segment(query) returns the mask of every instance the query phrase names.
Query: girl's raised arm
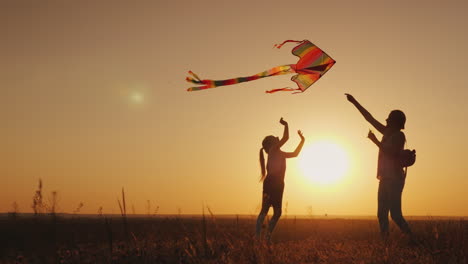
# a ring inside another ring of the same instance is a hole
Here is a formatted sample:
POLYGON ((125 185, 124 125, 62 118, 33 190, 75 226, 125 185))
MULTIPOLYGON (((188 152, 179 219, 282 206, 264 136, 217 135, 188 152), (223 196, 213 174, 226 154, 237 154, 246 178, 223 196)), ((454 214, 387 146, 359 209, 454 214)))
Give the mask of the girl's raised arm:
POLYGON ((299 154, 304 144, 305 140, 305 139, 301 131, 299 129, 298 132, 299 137, 300 135, 301 140, 300 142, 296 148, 294 152, 284 152, 286 158, 290 158, 297 157, 299 154))
POLYGON ((280 140, 278 148, 279 146, 279 148, 285 144, 289 138, 289 132, 288 123, 282 118, 281 117, 280 122, 284 127, 283 137, 280 140))

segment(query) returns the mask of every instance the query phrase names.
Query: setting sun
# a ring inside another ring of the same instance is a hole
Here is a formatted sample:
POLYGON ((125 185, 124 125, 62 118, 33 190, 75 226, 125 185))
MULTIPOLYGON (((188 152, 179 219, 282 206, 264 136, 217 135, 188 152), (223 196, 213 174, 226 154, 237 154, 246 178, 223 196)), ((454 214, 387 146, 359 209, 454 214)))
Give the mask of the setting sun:
POLYGON ((346 151, 338 145, 332 142, 323 140, 324 141, 317 141, 305 147, 299 158, 299 166, 304 176, 315 183, 324 184, 332 184, 337 182, 342 179, 349 166, 349 160, 346 151))

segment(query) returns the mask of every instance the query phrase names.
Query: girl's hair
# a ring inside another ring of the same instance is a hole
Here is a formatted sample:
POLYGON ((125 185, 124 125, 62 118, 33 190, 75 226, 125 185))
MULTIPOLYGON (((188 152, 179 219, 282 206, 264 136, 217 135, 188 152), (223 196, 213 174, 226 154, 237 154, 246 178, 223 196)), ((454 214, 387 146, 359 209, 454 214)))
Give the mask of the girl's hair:
POLYGON ((259 156, 261 171, 261 176, 260 181, 262 181, 265 179, 266 175, 265 161, 263 151, 264 151, 268 154, 276 139, 277 138, 271 135, 266 137, 265 137, 263 141, 262 142, 262 148, 260 149, 259 156))
POLYGON ((259 155, 260 157, 259 156, 261 171, 261 175, 260 182, 261 182, 265 179, 266 175, 265 161, 264 159, 263 148, 261 148, 260 151, 259 155))
POLYGON ((394 110, 389 114, 389 118, 393 121, 390 121, 400 129, 404 129, 405 127, 406 117, 404 113, 400 110, 394 110))

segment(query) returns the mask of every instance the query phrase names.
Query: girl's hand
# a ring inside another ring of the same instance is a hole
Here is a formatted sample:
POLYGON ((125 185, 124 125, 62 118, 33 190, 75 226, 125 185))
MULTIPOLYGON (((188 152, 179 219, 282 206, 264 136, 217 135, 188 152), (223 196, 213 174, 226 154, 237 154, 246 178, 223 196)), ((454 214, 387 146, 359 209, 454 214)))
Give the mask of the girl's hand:
POLYGON ((356 99, 350 94, 345 93, 346 96, 348 101, 352 103, 355 103, 356 101, 356 99))
POLYGON ((375 135, 372 131, 373 130, 369 130, 368 134, 368 138, 373 141, 377 140, 377 139, 375 135))
POLYGON ((299 130, 297 131, 299 136, 300 136, 301 140, 305 140, 305 139, 301 131, 302 130, 299 130))
POLYGON ((289 124, 281 117, 280 121, 280 125, 281 124, 285 126, 289 124))

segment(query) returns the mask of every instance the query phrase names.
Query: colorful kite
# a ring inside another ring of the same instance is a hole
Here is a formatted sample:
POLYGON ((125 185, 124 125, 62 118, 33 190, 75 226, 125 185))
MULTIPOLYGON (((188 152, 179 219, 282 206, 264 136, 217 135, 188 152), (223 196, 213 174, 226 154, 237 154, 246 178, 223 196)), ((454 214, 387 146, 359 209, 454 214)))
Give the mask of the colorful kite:
POLYGON ((298 73, 290 79, 297 84, 298 88, 282 88, 266 91, 267 93, 271 93, 279 91, 293 91, 296 93, 303 92, 319 79, 322 76, 335 64, 335 61, 324 52, 308 40, 299 41, 287 40, 282 43, 274 46, 279 49, 286 43, 290 42, 299 43, 292 51, 292 53, 300 58, 297 64, 291 64, 278 66, 254 75, 246 77, 241 77, 224 80, 210 80, 206 79, 202 80, 194 73, 190 70, 189 73, 193 77, 187 77, 186 80, 192 83, 201 85, 203 86, 191 87, 186 90, 188 91, 196 91, 244 82, 251 81, 266 77, 292 73, 298 73))

